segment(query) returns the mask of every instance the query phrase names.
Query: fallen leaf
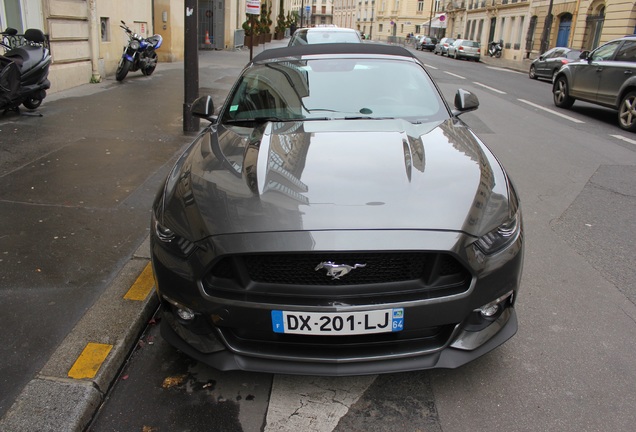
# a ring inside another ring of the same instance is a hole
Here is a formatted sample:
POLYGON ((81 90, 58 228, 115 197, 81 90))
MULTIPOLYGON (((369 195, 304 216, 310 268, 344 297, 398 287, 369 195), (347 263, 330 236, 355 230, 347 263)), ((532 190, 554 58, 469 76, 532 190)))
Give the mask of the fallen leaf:
POLYGON ((161 386, 165 389, 180 385, 182 384, 186 377, 185 373, 184 375, 179 375, 165 378, 161 386))

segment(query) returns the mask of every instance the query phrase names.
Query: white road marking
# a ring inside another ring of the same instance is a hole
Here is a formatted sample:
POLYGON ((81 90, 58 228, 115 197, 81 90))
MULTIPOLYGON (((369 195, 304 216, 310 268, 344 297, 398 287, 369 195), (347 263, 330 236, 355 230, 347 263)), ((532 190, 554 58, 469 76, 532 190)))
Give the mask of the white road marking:
POLYGON ((636 145, 636 140, 631 139, 620 135, 611 135, 611 134, 609 135, 617 139, 627 142, 631 144, 636 145))
POLYGON ((518 99, 519 101, 527 104, 552 114, 576 123, 582 124, 586 122, 584 122, 575 118, 568 116, 553 110, 549 109, 546 108, 523 99, 518 99))
POLYGON ((347 413, 349 409, 364 393, 373 382, 377 376, 333 377, 315 377, 303 376, 275 375, 272 385, 271 393, 264 432, 296 432, 300 431, 327 432, 333 431, 342 417, 347 413))
POLYGON ((458 78, 463 79, 467 79, 464 77, 447 71, 444 71, 445 73, 458 78))
POLYGON ((487 66, 487 68, 494 70, 503 71, 512 73, 523 74, 525 75, 526 73, 515 70, 503 68, 490 66, 487 66))
POLYGON ((477 82, 473 82, 473 84, 477 85, 492 91, 501 94, 506 94, 506 92, 496 89, 481 83, 477 82))
POLYGON ((425 67, 431 69, 437 70, 438 68, 431 65, 425 64, 424 65, 425 67))

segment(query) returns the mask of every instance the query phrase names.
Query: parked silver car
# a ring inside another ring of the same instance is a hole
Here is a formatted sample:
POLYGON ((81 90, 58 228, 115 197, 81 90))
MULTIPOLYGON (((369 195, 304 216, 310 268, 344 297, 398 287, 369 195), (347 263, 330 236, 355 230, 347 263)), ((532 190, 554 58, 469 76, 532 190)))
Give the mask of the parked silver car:
POLYGON ((447 55, 449 46, 454 42, 455 42, 455 38, 446 37, 448 38, 442 38, 436 45, 433 51, 435 55, 436 54, 447 55))
POLYGON ((578 61, 581 53, 581 50, 576 50, 566 47, 556 47, 547 51, 532 61, 529 70, 529 78, 533 79, 544 78, 553 81, 556 74, 563 65, 573 61, 578 61))
POLYGON ((456 39, 448 48, 448 56, 457 59, 471 59, 476 61, 480 61, 481 51, 481 46, 479 42, 471 40, 461 39, 456 39))
POLYGON ((556 106, 563 108, 570 108, 577 99, 618 110, 618 123, 621 128, 632 132, 636 131, 636 36, 628 36, 608 42, 591 52, 585 51, 580 56, 581 61, 572 62, 563 66, 556 75, 553 86, 553 99, 556 106))
POLYGON ((354 29, 349 28, 331 27, 314 27, 312 28, 303 28, 296 30, 290 39, 288 46, 315 44, 324 43, 362 43, 361 33, 354 29))

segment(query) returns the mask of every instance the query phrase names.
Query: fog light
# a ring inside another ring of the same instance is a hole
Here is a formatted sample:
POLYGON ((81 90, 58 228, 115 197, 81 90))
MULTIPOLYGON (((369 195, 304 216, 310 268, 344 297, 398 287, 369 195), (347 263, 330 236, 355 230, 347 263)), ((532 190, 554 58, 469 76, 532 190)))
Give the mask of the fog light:
POLYGON ((499 310, 499 306, 500 305, 497 304, 493 305, 488 305, 483 307, 479 309, 483 317, 491 317, 495 315, 498 311, 499 310))
POLYGON ((187 321, 193 320, 195 316, 194 312, 189 309, 187 309, 177 308, 176 312, 180 319, 187 321))
POLYGON ((175 307, 177 316, 181 319, 185 321, 190 321, 195 318, 195 314, 192 310, 176 301, 164 295, 163 298, 170 304, 175 307))
POLYGON ((509 291, 506 295, 502 296, 491 302, 477 309, 481 314, 484 318, 488 318, 492 317, 498 313, 503 302, 507 301, 508 299, 512 300, 513 291, 509 291))

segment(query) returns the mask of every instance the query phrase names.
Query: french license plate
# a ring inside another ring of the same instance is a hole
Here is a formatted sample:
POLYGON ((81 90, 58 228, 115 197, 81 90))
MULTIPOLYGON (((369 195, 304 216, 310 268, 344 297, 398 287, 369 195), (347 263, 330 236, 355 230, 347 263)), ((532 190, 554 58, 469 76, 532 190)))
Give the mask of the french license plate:
POLYGON ((312 335, 350 335, 367 334, 402 331, 404 327, 404 308, 398 308, 368 311, 324 313, 271 310, 273 331, 277 333, 312 335))

